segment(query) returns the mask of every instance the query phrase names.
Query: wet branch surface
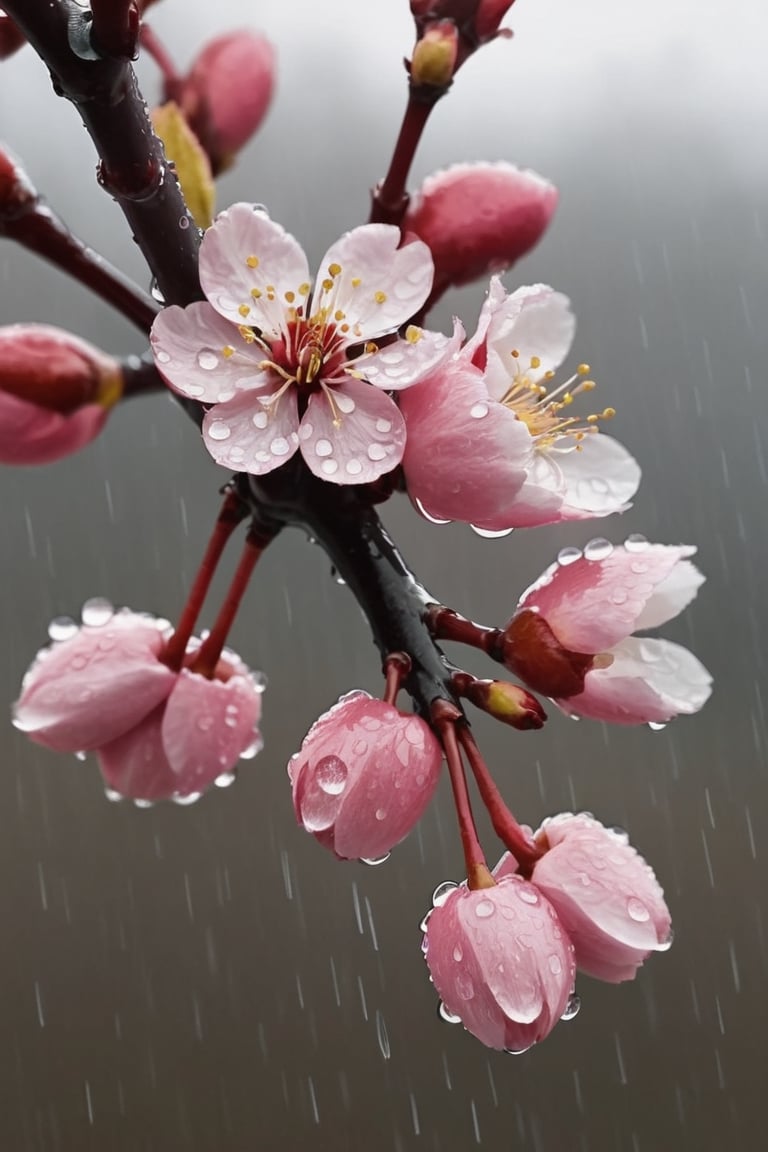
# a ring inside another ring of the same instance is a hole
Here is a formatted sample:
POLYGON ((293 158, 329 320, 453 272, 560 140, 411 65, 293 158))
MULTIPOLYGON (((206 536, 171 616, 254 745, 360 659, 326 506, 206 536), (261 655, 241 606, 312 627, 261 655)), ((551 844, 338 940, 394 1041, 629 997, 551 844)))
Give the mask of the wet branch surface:
MULTIPOLYGON (((4 0, 4 9, 17 22, 50 71, 55 91, 75 104, 99 154, 99 182, 119 204, 167 303, 184 305, 203 298, 198 273, 199 232, 190 224, 186 206, 174 171, 168 167, 161 142, 154 135, 131 63, 124 59, 90 58, 88 21, 81 8, 67 0, 4 0)), ((251 509, 256 528, 275 533, 285 526, 301 526, 317 539, 365 612, 383 661, 389 652, 406 651, 413 665, 404 683, 419 713, 428 719, 435 699, 459 706, 451 681, 453 669, 433 640, 423 616, 430 599, 405 564, 383 526, 364 489, 333 485, 313 477, 299 455, 266 477, 236 477, 238 493, 251 509)), ((184 401, 185 410, 200 425, 204 410, 193 401, 184 401)))

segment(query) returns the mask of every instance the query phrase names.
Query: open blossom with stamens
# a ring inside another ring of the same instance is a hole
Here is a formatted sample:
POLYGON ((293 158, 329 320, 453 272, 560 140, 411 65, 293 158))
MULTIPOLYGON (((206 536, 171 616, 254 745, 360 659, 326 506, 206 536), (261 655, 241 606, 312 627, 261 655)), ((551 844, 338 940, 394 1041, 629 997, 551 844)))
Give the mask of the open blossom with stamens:
MULTIPOLYGON (((198 794, 231 769, 258 736, 257 725, 261 711, 260 691, 243 662, 233 653, 224 653, 211 679, 185 667, 176 672, 162 660, 167 636, 167 623, 123 609, 113 614, 109 610, 99 613, 85 605, 83 627, 39 653, 24 679, 20 697, 14 707, 14 724, 35 742, 61 752, 95 751, 104 780, 116 793, 136 799, 153 800, 198 794)), ((195 650, 193 641, 188 650, 188 660, 195 650)))
POLYGON ((154 321, 151 338, 158 370, 175 391, 210 406, 203 422, 203 437, 212 458, 226 467, 259 475, 274 470, 299 450, 313 474, 338 484, 370 483, 399 464, 405 441, 405 424, 397 406, 385 392, 409 387, 440 359, 449 341, 414 328, 380 348, 372 341, 394 332, 421 308, 431 289, 433 266, 428 247, 418 240, 399 248, 400 230, 388 225, 365 225, 347 233, 326 252, 313 289, 305 254, 296 240, 254 206, 239 202, 220 215, 201 240, 200 280, 208 301, 164 309, 154 321))
POLYGON ((567 713, 615 723, 664 723, 679 714, 692 713, 701 708, 711 692, 711 677, 698 659, 682 646, 663 639, 632 635, 637 631, 656 627, 673 618, 693 600, 704 578, 688 558, 695 552, 695 547, 650 544, 641 537, 630 537, 624 546, 614 548, 607 540, 593 540, 582 554, 569 549, 523 594, 516 612, 504 630, 502 652, 504 663, 531 687, 550 696, 567 713))
POLYGON ((400 398, 409 436, 403 461, 409 492, 427 513, 437 518, 462 520, 491 531, 603 516, 626 509, 639 484, 640 468, 620 443, 598 431, 598 422, 614 415, 612 407, 582 417, 569 415, 576 397, 595 388, 585 364, 561 385, 554 382, 555 372, 570 349, 575 323, 567 298, 544 285, 520 288, 509 296, 494 276, 475 336, 460 351, 438 363, 423 381, 400 398))

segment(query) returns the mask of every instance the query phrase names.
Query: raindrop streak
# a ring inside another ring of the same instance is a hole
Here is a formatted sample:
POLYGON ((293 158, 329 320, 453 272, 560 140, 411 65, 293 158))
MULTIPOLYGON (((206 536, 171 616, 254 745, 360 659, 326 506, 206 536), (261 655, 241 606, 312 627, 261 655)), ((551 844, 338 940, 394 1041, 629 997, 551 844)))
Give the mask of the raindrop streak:
POLYGON ((569 997, 562 1015, 561 1016, 561 1021, 569 1021, 575 1018, 579 1013, 581 1006, 581 1000, 579 995, 572 991, 569 997))
POLYGON ((377 1008, 376 1015, 376 1027, 378 1042, 383 1057, 386 1061, 391 1058, 391 1049, 386 1026, 382 1013, 377 1008))

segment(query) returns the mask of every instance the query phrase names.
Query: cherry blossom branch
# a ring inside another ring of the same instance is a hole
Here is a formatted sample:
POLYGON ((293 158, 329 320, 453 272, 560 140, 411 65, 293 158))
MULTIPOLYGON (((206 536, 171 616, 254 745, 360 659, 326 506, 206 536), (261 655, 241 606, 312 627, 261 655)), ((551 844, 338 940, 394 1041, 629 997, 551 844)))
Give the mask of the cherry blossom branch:
POLYGON ((141 356, 129 356, 120 360, 120 367, 122 379, 122 398, 125 399, 136 396, 159 392, 165 392, 170 395, 167 386, 158 372, 151 354, 147 352, 141 356))
POLYGON ((90 0, 92 19, 91 41, 95 49, 101 54, 118 59, 134 59, 137 53, 140 18, 139 10, 135 0, 90 0))
POLYGON ((433 106, 440 93, 436 94, 429 103, 411 89, 400 130, 387 174, 373 191, 369 222, 400 225, 408 207, 409 199, 406 189, 410 169, 419 143, 433 106))

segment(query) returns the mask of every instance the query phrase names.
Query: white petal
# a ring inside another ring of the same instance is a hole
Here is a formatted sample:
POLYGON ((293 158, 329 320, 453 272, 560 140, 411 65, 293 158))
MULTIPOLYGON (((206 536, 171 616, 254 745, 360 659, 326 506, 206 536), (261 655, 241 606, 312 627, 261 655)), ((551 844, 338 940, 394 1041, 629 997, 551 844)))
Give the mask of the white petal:
POLYGON ((601 433, 585 436, 579 450, 558 454, 558 463, 565 482, 565 488, 561 518, 566 520, 599 517, 626 510, 639 485, 641 473, 638 463, 619 442, 601 433))
POLYGON ((433 264, 429 248, 423 242, 416 240, 398 248, 401 238, 400 229, 389 225, 371 224, 359 227, 347 233, 329 249, 320 265, 311 312, 327 307, 333 312, 341 311, 352 328, 352 339, 368 339, 393 331, 416 314, 427 298, 432 285, 433 264), (327 292, 322 286, 332 279, 332 287, 327 292), (337 267, 342 270, 334 277, 330 270, 337 267))
POLYGON ((196 302, 184 308, 173 306, 166 308, 155 318, 150 335, 150 339, 157 369, 173 390, 188 397, 208 404, 223 402, 232 396, 238 387, 258 385, 264 378, 258 366, 265 355, 263 349, 244 340, 237 327, 220 316, 211 305, 205 302, 196 302))
POLYGON ((300 429, 301 451, 309 469, 320 478, 338 484, 364 484, 375 480, 398 465, 402 457, 406 435, 405 424, 399 409, 387 395, 365 382, 349 378, 347 382, 336 388, 312 394, 300 429))
POLYGON ((543 284, 520 288, 494 309, 487 334, 489 349, 494 349, 512 376, 516 365, 534 382, 538 382, 547 371, 553 371, 562 363, 570 348, 575 330, 575 320, 567 297, 543 284), (540 363, 536 370, 530 367, 531 357, 538 357, 540 363), (518 357, 511 357, 512 349, 520 353, 518 357))
POLYGON ((277 399, 251 392, 239 393, 226 404, 217 405, 207 413, 203 423, 203 436, 208 450, 217 463, 236 471, 243 471, 255 475, 265 474, 280 466, 294 454, 299 445, 296 388, 291 387, 277 399))
POLYGON ((378 352, 362 356, 352 362, 351 368, 371 384, 389 390, 405 389, 421 379, 459 351, 465 330, 457 319, 452 337, 448 337, 443 334, 423 330, 416 340, 397 340, 378 352))
POLYGON ((223 316, 234 323, 257 327, 272 339, 280 335, 285 323, 285 314, 289 304, 285 297, 286 292, 294 293, 298 304, 304 297, 298 293, 300 286, 309 283, 309 272, 305 254, 295 238, 250 204, 236 203, 218 216, 203 238, 200 253, 200 278, 203 289, 213 307, 223 316), (251 295, 253 291, 260 293, 258 299, 251 295))
MULTIPOLYGON (((638 630, 656 627, 665 623, 679 614, 695 597, 705 578, 691 562, 682 559, 664 581, 657 586, 636 621, 634 626, 638 630)), ((681 555, 692 555, 695 551, 695 547, 680 548, 681 555)), ((642 553, 637 558, 642 561, 642 553)))

